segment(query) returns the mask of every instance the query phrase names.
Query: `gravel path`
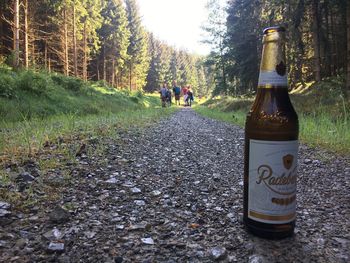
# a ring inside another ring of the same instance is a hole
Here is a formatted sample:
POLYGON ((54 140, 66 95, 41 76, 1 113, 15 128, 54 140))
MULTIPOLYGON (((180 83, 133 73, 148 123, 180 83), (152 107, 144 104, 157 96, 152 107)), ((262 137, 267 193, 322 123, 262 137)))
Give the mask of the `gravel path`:
POLYGON ((105 166, 97 165, 97 160, 81 158, 78 165, 72 168, 73 186, 65 191, 60 206, 69 203, 72 208, 68 214, 49 206, 46 210, 29 215, 33 220, 18 219, 2 229, 2 238, 9 234, 14 237, 0 240, 0 259, 22 262, 206 262, 249 262, 253 263, 268 262, 350 262, 350 256, 350 177, 349 158, 335 156, 326 152, 301 146, 299 160, 297 227, 293 237, 278 241, 260 239, 247 233, 242 223, 243 153, 244 132, 241 128, 199 116, 190 109, 184 109, 143 132, 135 130, 122 134, 118 142, 110 145, 105 160, 105 166))

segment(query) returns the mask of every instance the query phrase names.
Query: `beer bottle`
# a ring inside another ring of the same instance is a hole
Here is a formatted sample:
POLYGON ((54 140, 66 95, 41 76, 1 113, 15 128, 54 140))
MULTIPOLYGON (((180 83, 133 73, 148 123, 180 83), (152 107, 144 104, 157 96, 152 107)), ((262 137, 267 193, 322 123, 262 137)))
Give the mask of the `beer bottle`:
POLYGON ((294 231, 296 214, 296 184, 298 141, 298 118, 288 95, 287 72, 285 61, 284 35, 286 30, 282 27, 271 27, 264 30, 262 59, 261 63, 257 93, 253 106, 247 116, 245 127, 245 157, 244 180, 244 222, 247 229, 255 235, 266 238, 282 238, 292 235, 294 231))

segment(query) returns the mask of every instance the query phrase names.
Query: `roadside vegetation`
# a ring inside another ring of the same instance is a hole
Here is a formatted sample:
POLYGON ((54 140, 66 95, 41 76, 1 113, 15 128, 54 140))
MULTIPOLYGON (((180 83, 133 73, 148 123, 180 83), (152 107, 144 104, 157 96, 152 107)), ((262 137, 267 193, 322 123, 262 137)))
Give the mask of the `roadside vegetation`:
MULTIPOLYGON (((330 78, 324 80, 318 84, 311 85, 306 88, 296 88, 290 95, 291 99, 299 117, 300 127, 300 139, 309 145, 315 147, 319 146, 342 154, 350 154, 350 101, 344 98, 342 94, 341 88, 344 82, 343 78, 330 78)), ((236 124, 244 128, 246 115, 250 108, 254 100, 253 96, 236 98, 227 96, 228 97, 215 97, 208 100, 195 108, 197 112, 205 116, 236 124)))
POLYGON ((45 72, 36 73, 31 71, 12 71, 11 69, 2 67, 0 73, 0 163, 24 159, 38 154, 46 146, 56 142, 66 142, 77 143, 73 148, 71 144, 72 151, 87 139, 106 136, 118 137, 118 130, 134 126, 142 126, 147 125, 172 112, 175 109, 161 109, 158 95, 149 95, 138 92, 131 93, 125 90, 118 90, 110 87, 103 82, 85 82, 79 79, 71 77, 66 77, 60 74, 49 74, 45 72))

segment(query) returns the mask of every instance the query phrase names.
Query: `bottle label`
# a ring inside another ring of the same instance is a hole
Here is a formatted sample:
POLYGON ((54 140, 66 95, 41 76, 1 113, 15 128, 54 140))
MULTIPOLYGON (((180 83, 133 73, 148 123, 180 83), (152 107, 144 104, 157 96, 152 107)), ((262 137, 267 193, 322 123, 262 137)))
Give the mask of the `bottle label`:
POLYGON ((276 71, 260 71, 259 77, 258 86, 272 85, 274 86, 287 87, 287 74, 281 74, 276 71))
POLYGON ((248 218, 260 222, 274 224, 281 224, 290 222, 294 220, 296 215, 296 190, 297 168, 298 141, 272 141, 250 140, 249 153, 249 172, 248 207, 248 218))

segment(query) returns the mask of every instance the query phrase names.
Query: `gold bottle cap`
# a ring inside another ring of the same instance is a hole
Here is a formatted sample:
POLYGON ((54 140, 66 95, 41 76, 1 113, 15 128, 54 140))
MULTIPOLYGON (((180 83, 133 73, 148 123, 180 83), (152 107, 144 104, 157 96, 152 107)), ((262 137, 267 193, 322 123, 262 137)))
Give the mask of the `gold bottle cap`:
POLYGON ((274 27, 270 27, 266 28, 263 30, 263 34, 266 35, 270 33, 279 32, 286 32, 286 29, 284 27, 280 26, 276 26, 274 27))

